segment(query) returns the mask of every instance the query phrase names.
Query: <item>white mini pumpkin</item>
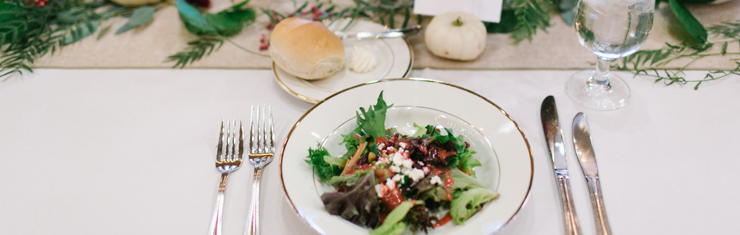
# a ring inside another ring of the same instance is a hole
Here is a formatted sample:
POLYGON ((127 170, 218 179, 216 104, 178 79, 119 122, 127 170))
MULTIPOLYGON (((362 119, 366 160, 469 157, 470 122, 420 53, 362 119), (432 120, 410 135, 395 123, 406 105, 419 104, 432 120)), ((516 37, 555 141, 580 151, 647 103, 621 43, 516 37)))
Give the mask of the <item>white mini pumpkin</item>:
POLYGON ((485 26, 476 16, 462 12, 449 12, 435 16, 426 28, 425 35, 426 46, 434 55, 450 59, 459 60, 472 60, 478 57, 483 51, 485 47, 487 34, 485 26))

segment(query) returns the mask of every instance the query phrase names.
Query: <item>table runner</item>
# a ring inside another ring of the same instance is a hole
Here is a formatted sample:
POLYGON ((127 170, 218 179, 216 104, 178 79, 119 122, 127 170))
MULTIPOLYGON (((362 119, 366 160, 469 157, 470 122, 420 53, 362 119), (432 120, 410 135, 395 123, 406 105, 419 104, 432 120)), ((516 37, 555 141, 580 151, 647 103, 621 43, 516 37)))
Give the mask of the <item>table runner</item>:
MULTIPOLYGON (((153 22, 146 26, 115 36, 111 32, 98 40, 94 35, 72 45, 64 47, 55 54, 38 59, 33 66, 40 68, 169 68, 175 63, 162 63, 166 58, 184 49, 188 41, 196 38, 184 28, 175 7, 167 7, 155 13, 153 22)), ((422 34, 407 39, 414 53, 414 68, 463 69, 473 70, 536 69, 569 69, 592 68, 592 64, 596 62, 596 57, 579 44, 573 26, 568 26, 554 13, 550 21, 555 25, 548 29, 548 33, 539 31, 531 43, 524 41, 517 46, 512 44, 508 34, 489 34, 485 51, 479 58, 470 62, 451 61, 431 55, 426 48, 422 34)), ((187 67, 192 68, 223 68, 234 69, 257 68, 261 69, 270 68, 271 59, 248 53, 227 42, 221 49, 187 67)), ((740 19, 740 1, 737 0, 718 5, 690 5, 689 8, 701 23, 707 26, 740 19)), ((678 23, 667 6, 663 5, 660 9, 656 11, 653 29, 643 49, 659 49, 667 42, 674 44, 680 43, 669 33, 668 25, 678 23)), ((268 16, 259 16, 257 22, 232 39, 236 44, 257 52, 260 43, 259 39, 263 33, 269 36, 269 31, 264 26, 268 16)), ((734 69, 737 65, 728 58, 740 58, 740 56, 715 56, 702 59, 691 64, 687 69, 734 69)), ((228 0, 213 0, 212 12, 226 8, 232 3, 228 0)), ((126 22, 126 18, 114 18, 102 24, 101 27, 111 24, 115 30, 126 22)), ((249 4, 255 8, 265 6, 272 8, 277 5, 268 0, 256 0, 249 4)), ((675 68, 688 64, 689 58, 683 58, 667 64, 666 68, 675 68)), ((740 51, 740 45, 730 44, 727 51, 740 51)), ((713 51, 719 52, 722 47, 714 46, 713 51)), ((425 23, 430 20, 426 16, 425 23)))

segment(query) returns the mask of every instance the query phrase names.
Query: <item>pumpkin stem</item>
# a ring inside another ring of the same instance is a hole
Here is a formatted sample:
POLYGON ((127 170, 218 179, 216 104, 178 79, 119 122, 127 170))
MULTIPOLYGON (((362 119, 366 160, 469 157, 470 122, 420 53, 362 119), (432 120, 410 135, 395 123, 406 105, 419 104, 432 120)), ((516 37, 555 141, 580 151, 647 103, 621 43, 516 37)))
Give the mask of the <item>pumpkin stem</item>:
POLYGON ((461 16, 458 16, 456 20, 453 22, 452 23, 453 26, 458 26, 458 27, 463 25, 463 21, 461 20, 461 16))

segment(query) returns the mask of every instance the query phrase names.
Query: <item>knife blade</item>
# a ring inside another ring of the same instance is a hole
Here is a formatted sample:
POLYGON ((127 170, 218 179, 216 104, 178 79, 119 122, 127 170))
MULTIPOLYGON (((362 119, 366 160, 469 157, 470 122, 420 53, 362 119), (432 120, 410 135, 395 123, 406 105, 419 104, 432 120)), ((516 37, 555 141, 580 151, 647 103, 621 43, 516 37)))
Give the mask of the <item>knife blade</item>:
POLYGON ((563 143, 563 137, 562 130, 559 125, 557 109, 554 97, 549 95, 543 101, 541 107, 541 120, 548 148, 552 162, 560 196, 563 210, 566 234, 569 235, 580 235, 581 231, 575 208, 573 201, 567 166, 567 160, 565 154, 565 149, 563 143))
POLYGON ((577 158, 578 158, 584 175, 586 179, 592 204, 596 225, 597 234, 602 235, 610 235, 611 231, 604 204, 603 199, 596 160, 591 140, 590 131, 586 117, 583 113, 578 113, 573 120, 573 141, 577 158))
POLYGON ((371 39, 392 38, 396 38, 401 37, 405 35, 414 34, 418 32, 422 29, 422 25, 413 25, 408 27, 399 29, 395 29, 377 32, 362 32, 352 33, 348 34, 340 31, 333 32, 342 40, 354 39, 358 40, 371 39))

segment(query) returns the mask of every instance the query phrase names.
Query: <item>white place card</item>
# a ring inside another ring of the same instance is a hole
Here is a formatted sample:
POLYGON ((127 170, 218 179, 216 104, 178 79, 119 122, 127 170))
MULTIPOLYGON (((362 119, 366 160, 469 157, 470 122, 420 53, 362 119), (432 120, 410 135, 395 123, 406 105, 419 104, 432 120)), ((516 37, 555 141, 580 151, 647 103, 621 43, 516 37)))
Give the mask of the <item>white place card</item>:
POLYGON ((429 15, 436 15, 448 12, 457 11, 461 11, 472 14, 479 18, 480 20, 490 22, 499 22, 501 13, 503 0, 457 0, 453 1, 447 0, 415 0, 414 5, 414 14, 429 15))

